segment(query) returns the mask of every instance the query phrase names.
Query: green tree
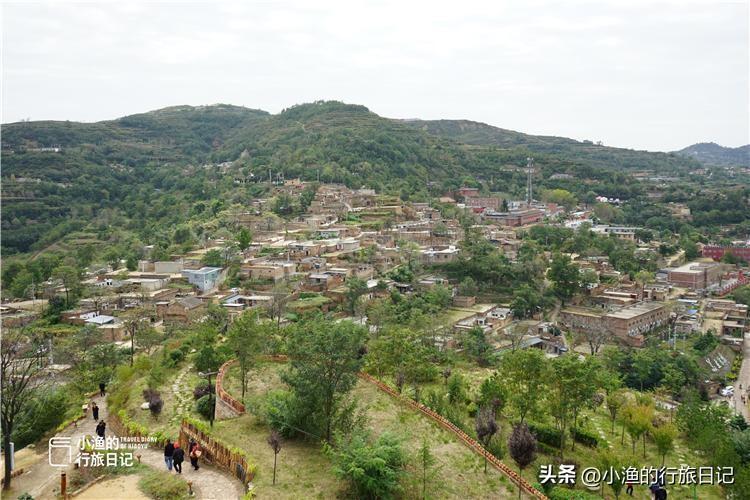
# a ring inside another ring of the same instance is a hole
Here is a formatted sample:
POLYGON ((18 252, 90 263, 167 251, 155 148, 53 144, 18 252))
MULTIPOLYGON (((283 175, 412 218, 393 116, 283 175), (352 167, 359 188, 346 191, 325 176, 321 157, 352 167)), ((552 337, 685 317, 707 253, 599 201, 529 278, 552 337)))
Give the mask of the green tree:
POLYGON ((355 276, 349 277, 346 284, 345 301, 348 313, 353 316, 355 315, 360 298, 368 291, 367 284, 365 281, 355 276))
POLYGON ((78 271, 74 267, 67 265, 62 265, 54 269, 52 273, 53 278, 60 281, 65 290, 66 298, 66 305, 70 306, 71 300, 71 293, 75 298, 80 290, 80 279, 78 271))
POLYGON ((631 438, 633 455, 635 451, 636 442, 642 437, 644 438, 643 454, 646 458, 645 439, 646 433, 650 430, 653 416, 653 408, 645 405, 633 404, 625 406, 623 410, 623 419, 626 430, 631 438))
POLYGON ((674 449, 674 442, 677 436, 677 430, 672 424, 663 424, 663 425, 656 427, 651 430, 651 436, 662 459, 661 466, 664 466, 666 455, 674 449))
POLYGON ((263 335, 263 329, 257 320, 257 313, 254 311, 246 311, 234 320, 229 327, 227 333, 227 343, 229 347, 238 361, 240 372, 240 377, 242 389, 242 399, 244 400, 247 387, 247 377, 254 358, 259 354, 263 335))
POLYGON ((326 441, 331 442, 334 423, 344 398, 357 382, 357 373, 362 367, 361 351, 367 335, 366 329, 348 321, 332 323, 319 317, 307 322, 299 323, 290 329, 287 346, 290 362, 287 370, 283 373, 282 378, 290 387, 294 395, 310 417, 311 423, 320 423, 326 441))
POLYGON ((224 263, 224 258, 221 251, 217 249, 211 249, 205 253, 201 259, 202 264, 206 266, 215 267, 223 267, 224 263))
POLYGON ((436 463, 436 459, 432 452, 427 440, 426 438, 422 440, 422 444, 417 452, 417 461, 420 468, 422 487, 422 499, 424 500, 428 497, 426 496, 428 480, 432 477, 433 473, 432 469, 436 463))
POLYGON ((501 360, 498 372, 508 398, 508 406, 513 409, 522 424, 528 415, 537 412, 545 393, 549 379, 549 365, 543 353, 536 349, 526 349, 506 353, 501 360))
POLYGON ((478 364, 485 366, 490 363, 492 352, 492 348, 487 339, 484 331, 480 326, 475 326, 466 333, 463 343, 467 354, 474 358, 478 364))
POLYGON ((627 401, 623 392, 618 390, 619 391, 614 391, 608 394, 606 398, 606 402, 607 408, 610 414, 612 427, 611 428, 612 432, 614 432, 614 427, 618 412, 624 407, 627 401))
POLYGON ((369 343, 366 363, 368 370, 374 372, 378 377, 393 376, 396 381, 400 379, 404 383, 411 383, 432 378, 435 370, 429 359, 429 350, 421 341, 419 333, 409 328, 392 327, 384 330, 374 339, 369 343))
POLYGON ((252 238, 251 232, 246 228, 242 227, 237 235, 237 243, 240 250, 243 251, 249 248, 252 238))
POLYGON ((553 290, 558 297, 562 299, 563 303, 574 295, 581 288, 581 278, 578 266, 572 263, 569 256, 558 253, 554 255, 548 273, 548 277, 553 283, 553 290))

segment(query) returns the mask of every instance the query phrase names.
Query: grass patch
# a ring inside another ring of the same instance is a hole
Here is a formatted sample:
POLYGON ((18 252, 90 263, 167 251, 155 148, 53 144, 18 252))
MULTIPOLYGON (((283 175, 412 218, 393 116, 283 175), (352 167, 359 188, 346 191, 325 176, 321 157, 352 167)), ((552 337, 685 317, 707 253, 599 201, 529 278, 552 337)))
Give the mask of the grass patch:
POLYGON ((189 490, 187 483, 184 479, 164 471, 149 469, 143 475, 138 483, 139 489, 144 493, 150 497, 159 500, 181 500, 191 498, 188 494, 189 490))

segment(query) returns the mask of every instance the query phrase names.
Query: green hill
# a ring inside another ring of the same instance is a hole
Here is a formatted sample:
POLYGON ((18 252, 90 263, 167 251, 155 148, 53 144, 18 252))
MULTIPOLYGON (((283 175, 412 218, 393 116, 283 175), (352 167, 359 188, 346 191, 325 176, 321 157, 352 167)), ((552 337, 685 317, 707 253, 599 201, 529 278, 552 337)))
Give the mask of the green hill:
POLYGON ((676 152, 676 154, 694 159, 709 166, 723 166, 750 167, 750 145, 741 146, 736 148, 724 147, 714 143, 697 143, 676 152))
POLYGON ((13 123, 2 126, 3 174, 2 248, 5 254, 42 250, 75 231, 95 232, 102 238, 111 237, 112 230, 125 230, 146 242, 168 237, 175 226, 190 220, 199 223, 209 205, 214 213, 223 205, 248 202, 263 191, 263 185, 238 188, 233 181, 237 177, 266 179, 270 170, 290 178, 344 183, 353 187, 367 186, 408 199, 424 199, 466 184, 522 196, 526 175, 521 169, 530 153, 536 158, 538 187, 562 187, 578 194, 593 193, 629 199, 642 191, 638 183, 627 175, 626 169, 651 169, 659 172, 689 170, 699 163, 671 154, 642 152, 597 146, 562 138, 532 136, 466 121, 417 122, 387 119, 370 112, 367 108, 333 101, 297 105, 273 115, 263 111, 227 105, 173 107, 96 123, 56 122, 50 121, 13 123), (569 173, 587 183, 549 179, 556 172, 569 173))
POLYGON ((466 120, 437 120, 431 121, 409 120, 404 122, 433 135, 452 139, 460 143, 507 148, 524 147, 536 154, 540 153, 552 155, 558 155, 575 160, 576 164, 583 165, 605 167, 617 169, 648 169, 662 173, 686 170, 699 167, 698 163, 676 154, 642 151, 598 145, 590 141, 578 141, 563 137, 530 135, 485 124, 466 120))

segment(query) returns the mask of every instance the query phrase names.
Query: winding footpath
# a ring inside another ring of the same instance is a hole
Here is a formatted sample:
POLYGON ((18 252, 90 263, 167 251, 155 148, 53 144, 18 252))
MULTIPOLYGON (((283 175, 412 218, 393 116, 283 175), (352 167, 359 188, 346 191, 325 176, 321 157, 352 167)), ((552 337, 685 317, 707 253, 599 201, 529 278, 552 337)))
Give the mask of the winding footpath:
MULTIPOLYGON (((220 471, 216 468, 202 462, 199 471, 194 471, 186 458, 183 468, 182 478, 187 481, 192 482, 192 487, 195 492, 195 498, 209 500, 218 500, 239 499, 244 495, 243 484, 220 471)), ((28 471, 13 480, 13 491, 28 492, 36 499, 55 499, 60 481, 60 474, 64 469, 51 467, 47 463, 46 448, 43 458, 30 467, 28 471)), ((73 444, 77 443, 79 439, 87 435, 94 435, 96 424, 92 417, 88 417, 70 425, 56 436, 70 437, 73 444)), ((155 468, 166 471, 164 459, 162 450, 157 448, 134 450, 134 456, 139 455, 142 463, 155 468)), ((98 396, 92 399, 99 407, 99 418, 107 421, 109 415, 106 402, 106 398, 98 396)), ((53 458, 60 460, 64 459, 65 452, 61 450, 53 454, 53 458)))

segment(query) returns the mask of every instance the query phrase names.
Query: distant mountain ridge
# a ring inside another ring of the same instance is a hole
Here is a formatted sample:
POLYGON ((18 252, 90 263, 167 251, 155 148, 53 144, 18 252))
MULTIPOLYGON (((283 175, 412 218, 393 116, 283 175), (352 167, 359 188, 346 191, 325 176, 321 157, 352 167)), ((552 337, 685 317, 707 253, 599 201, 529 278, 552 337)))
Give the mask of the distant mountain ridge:
POLYGON ((678 154, 687 157, 695 159, 706 165, 725 166, 750 167, 750 144, 734 148, 722 146, 712 142, 704 143, 694 144, 676 152, 678 154))

